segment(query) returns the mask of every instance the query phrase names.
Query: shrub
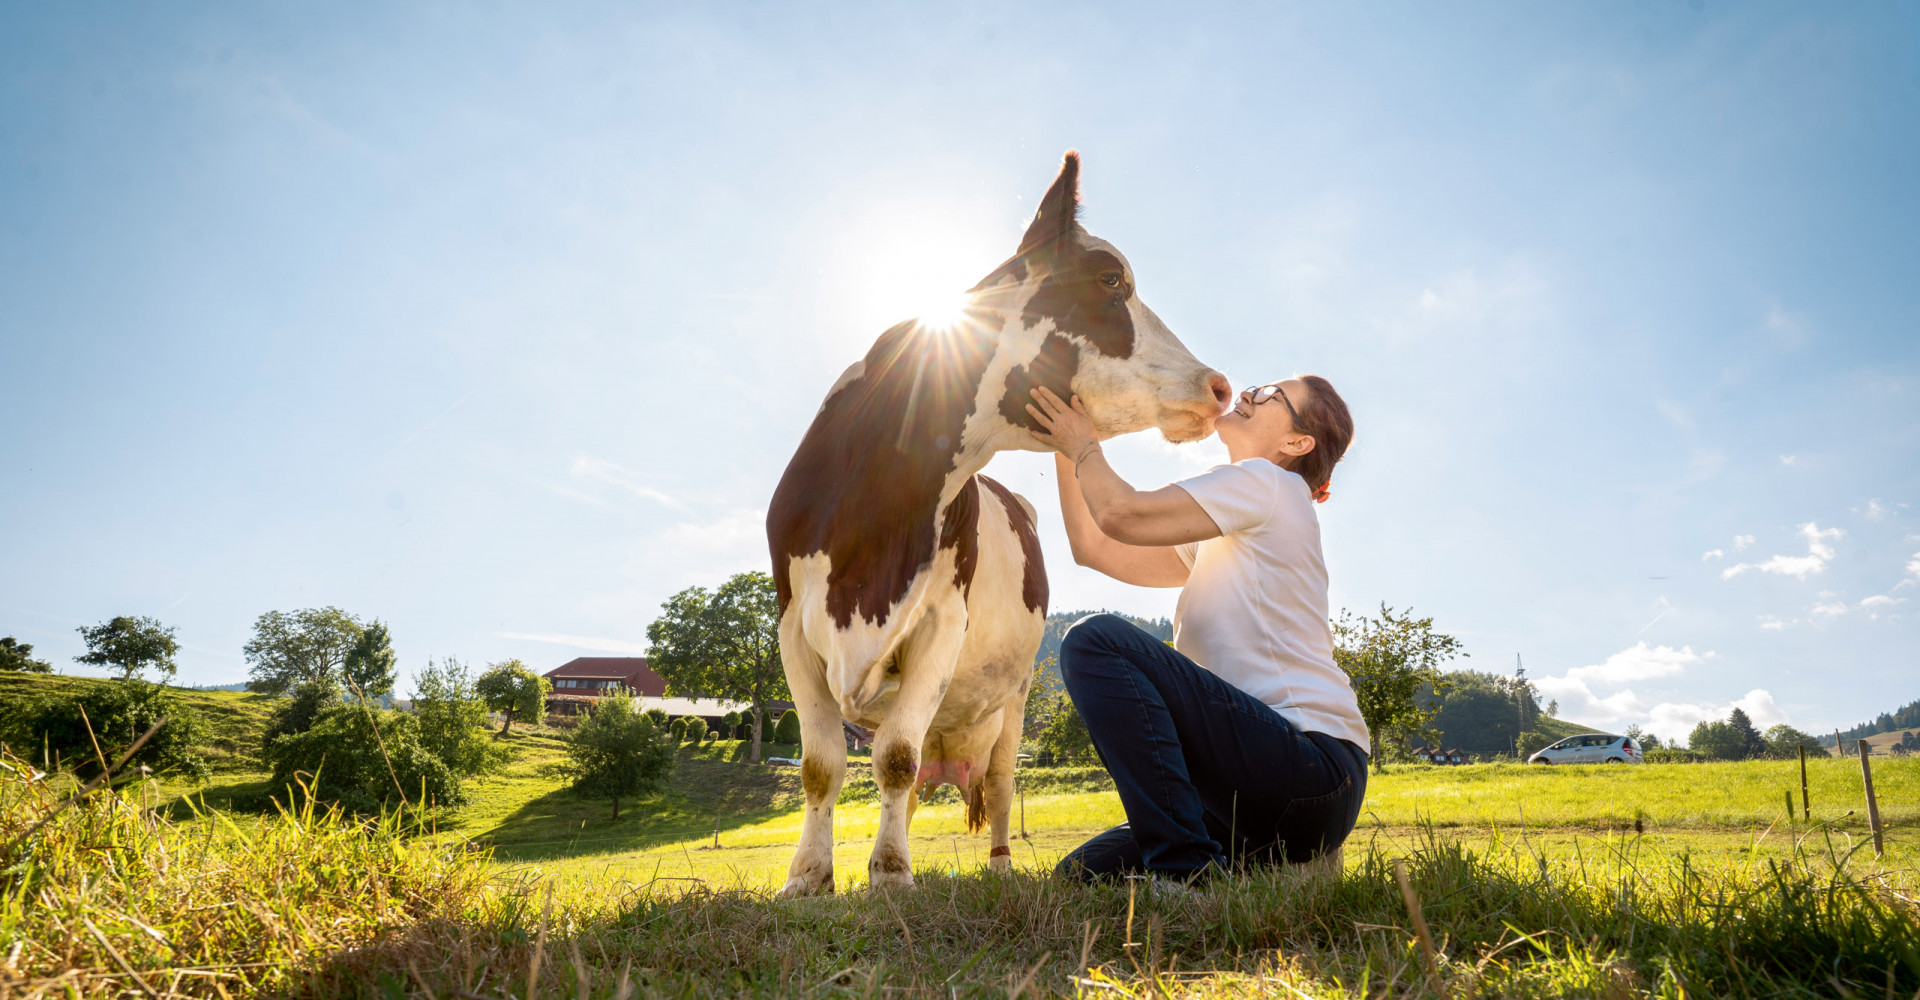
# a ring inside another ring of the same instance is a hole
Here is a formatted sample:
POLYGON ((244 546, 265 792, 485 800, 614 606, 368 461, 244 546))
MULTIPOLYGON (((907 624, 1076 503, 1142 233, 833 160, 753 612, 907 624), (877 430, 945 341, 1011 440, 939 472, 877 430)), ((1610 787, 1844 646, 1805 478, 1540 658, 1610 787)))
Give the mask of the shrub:
POLYGON ((655 707, 647 709, 644 714, 649 718, 657 729, 664 729, 669 723, 669 714, 663 709, 655 707))
POLYGON ((290 797, 301 784, 316 798, 334 801, 351 811, 372 813, 387 803, 403 800, 416 805, 454 805, 464 801, 455 772, 422 745, 420 722, 412 715, 355 704, 338 706, 323 712, 308 731, 283 736, 265 750, 276 790, 287 789, 290 797))
POLYGON ((781 716, 775 728, 773 742, 792 744, 800 744, 802 739, 801 726, 796 710, 788 709, 781 716))
POLYGON ((675 717, 667 728, 672 741, 676 745, 686 742, 686 738, 688 721, 686 717, 675 717))
POLYGON ((750 716, 746 720, 741 722, 733 732, 732 738, 738 740, 745 741, 751 739, 752 730, 750 716))
POLYGON ((1516 738, 1519 759, 1524 760, 1555 742, 1553 738, 1539 732, 1530 730, 1520 732, 1516 738))
POLYGON ((612 800, 613 818, 618 820, 620 798, 648 795, 662 787, 671 775, 676 759, 675 740, 663 738, 650 713, 638 713, 630 696, 621 695, 602 700, 593 715, 579 725, 567 738, 568 763, 562 769, 572 776, 572 788, 581 795, 612 800))
POLYGON ((1048 721, 1035 738, 1043 753, 1048 755, 1048 765, 1084 760, 1093 756, 1091 738, 1084 721, 1070 699, 1063 695, 1058 698, 1050 708, 1048 721))
POLYGON ((761 739, 762 743, 776 742, 777 730, 776 721, 771 712, 763 712, 761 723, 761 739))
POLYGON ((707 722, 701 717, 689 717, 686 722, 686 732, 687 742, 697 744, 703 741, 707 733, 707 722))
POLYGON ((723 717, 720 731, 729 734, 737 732, 742 720, 742 714, 736 711, 730 711, 723 717))
POLYGON ((450 657, 424 668, 416 680, 411 713, 418 724, 420 744, 460 778, 498 771, 505 766, 510 752, 490 738, 486 730, 488 709, 477 693, 475 680, 469 669, 456 659, 450 657))
POLYGON ((183 772, 203 781, 209 774, 208 763, 194 751, 204 738, 200 716, 158 684, 132 679, 92 684, 80 689, 55 692, 8 709, 0 720, 0 739, 28 759, 46 759, 56 767, 69 766, 85 778, 98 773, 102 752, 112 761, 155 723, 164 718, 168 721, 129 762, 130 767, 144 765, 156 770, 183 772))
POLYGON ((304 732, 310 729, 321 713, 342 703, 344 695, 339 686, 330 676, 304 681, 296 687, 288 701, 274 712, 262 737, 262 746, 269 746, 280 737, 304 732))
POLYGON ((1647 751, 1644 755, 1644 760, 1648 763, 1696 763, 1707 759, 1705 755, 1688 750, 1669 747, 1647 751))

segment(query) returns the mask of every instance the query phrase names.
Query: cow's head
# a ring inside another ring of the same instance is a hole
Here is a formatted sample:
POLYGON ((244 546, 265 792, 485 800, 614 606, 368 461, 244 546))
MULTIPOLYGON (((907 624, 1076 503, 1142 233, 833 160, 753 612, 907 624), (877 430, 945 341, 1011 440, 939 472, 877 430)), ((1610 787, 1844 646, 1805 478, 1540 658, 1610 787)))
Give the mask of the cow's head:
POLYGON ((1038 352, 1009 371, 999 410, 1010 423, 1032 430, 1039 428, 1025 409, 1032 387, 1045 384, 1064 399, 1078 393, 1103 438, 1156 426, 1170 442, 1204 439, 1232 400, 1231 386, 1220 373, 1199 362, 1139 297, 1134 272, 1125 257, 1112 245, 1086 232, 1077 221, 1079 157, 1068 151, 1059 174, 1044 197, 1014 257, 973 289, 1019 311, 1006 326, 1039 335, 1038 352))

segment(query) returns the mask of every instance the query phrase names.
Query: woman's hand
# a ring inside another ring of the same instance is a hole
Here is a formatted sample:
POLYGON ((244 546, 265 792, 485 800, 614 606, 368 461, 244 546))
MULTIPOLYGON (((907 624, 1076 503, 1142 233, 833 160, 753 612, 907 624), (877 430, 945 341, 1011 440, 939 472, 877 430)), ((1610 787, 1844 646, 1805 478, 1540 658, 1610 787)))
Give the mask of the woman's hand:
POLYGON ((1098 448, 1099 437, 1080 399, 1076 394, 1068 405, 1047 387, 1037 386, 1029 393, 1036 402, 1026 404, 1026 409, 1045 430, 1032 432, 1036 440, 1058 452, 1076 465, 1090 452, 1098 448))

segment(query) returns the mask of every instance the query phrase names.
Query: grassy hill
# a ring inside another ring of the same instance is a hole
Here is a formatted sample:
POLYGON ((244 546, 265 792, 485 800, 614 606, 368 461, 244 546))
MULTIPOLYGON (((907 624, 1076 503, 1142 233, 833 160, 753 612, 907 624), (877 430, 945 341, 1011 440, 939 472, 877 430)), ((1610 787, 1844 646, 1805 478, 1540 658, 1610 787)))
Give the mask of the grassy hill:
MULTIPOLYGON (((200 714, 210 739, 203 753, 214 770, 225 772, 252 770, 259 767, 260 739, 274 708, 282 700, 273 696, 243 692, 170 688, 170 694, 200 714)), ((118 683, 109 679, 7 672, 0 672, 0 704, 15 704, 47 695, 118 683)))

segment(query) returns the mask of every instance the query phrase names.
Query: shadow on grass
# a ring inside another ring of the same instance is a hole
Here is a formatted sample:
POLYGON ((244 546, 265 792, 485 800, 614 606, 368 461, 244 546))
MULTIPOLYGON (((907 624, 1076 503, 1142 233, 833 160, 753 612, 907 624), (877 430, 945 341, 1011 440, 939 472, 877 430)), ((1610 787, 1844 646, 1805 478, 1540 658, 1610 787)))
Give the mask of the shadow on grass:
POLYGON ((653 797, 621 802, 620 818, 614 820, 609 800, 581 796, 563 787, 528 801, 475 839, 494 848, 494 857, 504 861, 538 861, 641 850, 766 822, 803 805, 798 769, 728 763, 695 757, 689 752, 680 759, 666 791, 653 797))

